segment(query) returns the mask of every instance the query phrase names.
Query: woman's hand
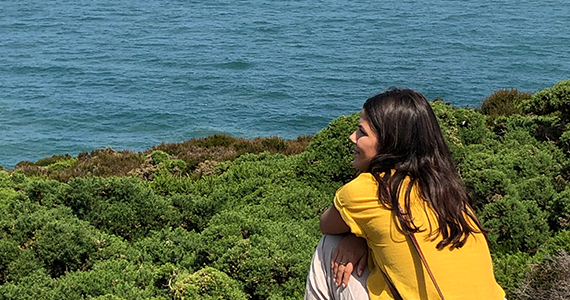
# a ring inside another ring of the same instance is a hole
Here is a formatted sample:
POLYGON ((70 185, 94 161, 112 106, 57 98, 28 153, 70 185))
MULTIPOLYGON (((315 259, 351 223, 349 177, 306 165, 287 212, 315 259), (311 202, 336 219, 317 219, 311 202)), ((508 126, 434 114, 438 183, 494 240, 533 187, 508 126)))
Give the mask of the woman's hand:
POLYGON ((357 275, 361 276, 367 264, 368 256, 368 247, 365 239, 358 237, 351 233, 349 233, 341 240, 331 258, 331 267, 335 281, 337 286, 341 285, 341 283, 345 288, 355 267, 357 271, 357 275))

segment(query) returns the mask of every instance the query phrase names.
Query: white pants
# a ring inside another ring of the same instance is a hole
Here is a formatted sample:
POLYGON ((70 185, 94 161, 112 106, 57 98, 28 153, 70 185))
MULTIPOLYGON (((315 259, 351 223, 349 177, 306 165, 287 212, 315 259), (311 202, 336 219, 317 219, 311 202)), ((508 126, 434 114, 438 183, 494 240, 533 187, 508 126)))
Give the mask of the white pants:
POLYGON ((313 256, 309 273, 307 278, 306 287, 305 300, 369 300, 368 292, 366 287, 366 283, 369 273, 368 267, 363 271, 362 276, 358 276, 355 269, 352 274, 346 287, 336 286, 330 266, 332 254, 344 236, 342 235, 324 235, 321 239, 313 256))

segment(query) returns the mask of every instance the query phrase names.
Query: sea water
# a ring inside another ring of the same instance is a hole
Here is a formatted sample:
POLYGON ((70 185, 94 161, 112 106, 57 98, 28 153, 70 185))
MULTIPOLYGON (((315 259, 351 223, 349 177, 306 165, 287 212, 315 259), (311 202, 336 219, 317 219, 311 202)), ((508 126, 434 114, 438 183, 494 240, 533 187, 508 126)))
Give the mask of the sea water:
POLYGON ((421 91, 429 99, 440 97, 456 106, 476 107, 496 89, 507 88, 535 92, 570 77, 570 6, 566 0, 484 0, 470 1, 448 0, 415 1, 405 0, 366 1, 316 0, 213 0, 209 1, 181 0, 112 1, 108 0, 0 0, 0 165, 10 169, 19 161, 33 161, 56 154, 73 154, 105 147, 119 149, 144 150, 162 142, 177 142, 218 133, 226 133, 237 137, 276 136, 287 138, 316 133, 336 117, 358 111, 365 99, 392 86, 407 87, 421 91))

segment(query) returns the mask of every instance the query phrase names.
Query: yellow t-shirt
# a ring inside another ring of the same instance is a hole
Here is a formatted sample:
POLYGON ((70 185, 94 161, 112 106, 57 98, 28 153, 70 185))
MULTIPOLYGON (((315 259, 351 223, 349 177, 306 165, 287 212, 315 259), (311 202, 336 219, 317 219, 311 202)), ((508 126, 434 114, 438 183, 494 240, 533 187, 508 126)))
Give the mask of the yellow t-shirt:
MULTIPOLYGON (((364 173, 339 189, 336 194, 334 204, 343 219, 355 235, 365 238, 370 249, 368 266, 370 270, 367 285, 371 300, 394 299, 381 272, 383 271, 388 276, 403 299, 439 299, 437 292, 418 255, 410 238, 400 232, 391 211, 379 202, 377 194, 378 183, 370 173, 364 173)), ((410 204, 415 225, 426 230, 415 234, 422 251, 446 300, 460 299, 495 300, 504 300, 505 294, 494 278, 492 262, 486 240, 481 233, 470 235, 463 247, 451 250, 447 247, 441 250, 436 249, 437 244, 441 239, 441 235, 434 242, 428 237, 430 227, 435 230, 438 225, 433 212, 426 203, 418 197, 416 186, 410 194, 410 204)), ((400 199, 402 207, 408 179, 400 190, 400 199)))

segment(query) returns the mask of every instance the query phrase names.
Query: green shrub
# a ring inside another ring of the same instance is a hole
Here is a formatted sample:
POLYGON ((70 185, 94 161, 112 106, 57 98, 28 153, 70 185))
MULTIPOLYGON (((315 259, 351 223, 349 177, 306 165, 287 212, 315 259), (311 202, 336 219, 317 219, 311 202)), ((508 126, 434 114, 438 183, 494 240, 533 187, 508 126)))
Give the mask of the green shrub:
POLYGON ((514 296, 515 290, 520 287, 521 283, 525 278, 525 274, 530 270, 531 263, 537 261, 527 253, 523 252, 518 252, 511 254, 498 252, 493 254, 493 264, 495 277, 498 283, 505 291, 507 295, 506 299, 516 299, 514 296))
POLYGON ((228 147, 232 144, 236 142, 237 139, 233 137, 223 134, 214 134, 214 135, 199 139, 195 141, 195 146, 200 147, 210 148, 215 147, 228 147))
POLYGON ((169 159, 170 158, 167 152, 156 150, 151 153, 151 156, 153 164, 157 165, 162 163, 166 163, 169 159))
POLYGON ((0 240, 0 284, 3 284, 6 280, 7 270, 8 266, 12 261, 16 260, 19 255, 19 245, 14 241, 5 237, 0 240))
POLYGON ((0 244, 3 248, 15 250, 10 252, 0 252, 0 277, 4 281, 19 282, 29 274, 39 270, 43 270, 52 277, 59 277, 70 271, 89 269, 96 260, 106 259, 120 255, 132 257, 136 257, 136 254, 129 253, 117 238, 107 236, 98 231, 86 222, 77 219, 70 208, 60 205, 50 209, 27 201, 15 200, 4 212, 3 218, 0 218, 0 234, 3 238, 0 244))
POLYGON ((568 134, 564 135, 570 124, 570 79, 556 83, 553 87, 544 89, 536 93, 528 100, 520 104, 524 112, 541 116, 546 116, 549 122, 540 125, 537 136, 540 140, 542 136, 547 139, 556 143, 559 143, 563 151, 568 154, 570 150, 568 146, 568 134))
POLYGON ((8 264, 4 274, 5 281, 8 283, 12 283, 16 284, 25 282, 30 275, 31 274, 40 274, 50 276, 50 270, 46 268, 44 261, 36 255, 36 252, 32 249, 24 249, 18 251, 16 257, 8 264))
POLYGON ((492 134, 487 128, 485 124, 486 120, 486 116, 472 109, 456 108, 454 111, 455 117, 457 124, 454 124, 458 131, 458 135, 461 140, 462 145, 479 144, 483 143, 487 138, 491 138, 492 134))
POLYGON ((515 188, 518 192, 520 199, 527 200, 531 200, 537 203, 540 209, 547 212, 551 212, 551 203, 556 193, 554 189, 553 185, 549 178, 543 175, 538 176, 526 179, 522 179, 515 184, 515 188))
POLYGON ((565 230, 570 229, 570 187, 567 187, 564 191, 554 196, 551 205, 550 214, 550 219, 552 226, 555 230, 565 230))
POLYGON ((200 231, 205 228, 211 217, 226 207, 226 203, 232 195, 225 194, 221 190, 214 195, 202 196, 194 194, 176 194, 171 197, 171 201, 174 207, 178 209, 181 215, 180 226, 188 230, 195 230, 200 231))
POLYGON ((54 294, 55 283, 45 271, 46 270, 37 270, 35 271, 31 271, 26 274, 20 282, 11 282, 0 285, 0 299, 7 300, 51 300, 62 299, 56 297, 54 294))
POLYGON ((486 115, 490 117, 487 124, 491 124, 497 117, 502 116, 509 116, 515 114, 521 114, 521 111, 518 107, 522 102, 531 98, 532 94, 525 92, 521 92, 516 89, 501 89, 494 92, 488 97, 484 100, 481 106, 481 112, 486 115))
POLYGON ((62 203, 58 196, 61 190, 65 188, 65 184, 55 180, 34 180, 29 182, 24 189, 27 197, 30 201, 38 203, 40 205, 48 207, 53 207, 62 203))
POLYGON ((169 229, 163 229, 159 231, 153 231, 144 238, 133 244, 133 247, 139 250, 141 254, 140 260, 144 262, 150 263, 158 265, 172 264, 186 269, 191 270, 195 264, 198 236, 195 232, 186 230, 180 227, 173 230, 169 229))
POLYGON ((436 100, 429 102, 436 116, 441 129, 443 133, 445 139, 447 143, 450 148, 454 148, 456 146, 462 146, 462 142, 459 136, 459 132, 458 125, 460 124, 457 119, 454 108, 449 105, 449 103, 445 103, 440 99, 436 99, 436 100))
POLYGON ((158 268, 148 264, 133 264, 125 260, 117 259, 100 262, 94 265, 92 269, 87 271, 80 271, 72 272, 58 279, 57 284, 53 292, 56 299, 81 299, 104 296, 116 298, 131 299, 167 299, 170 292, 167 285, 168 281, 165 277, 168 278, 172 267, 162 268, 158 268))
POLYGON ((547 240, 550 235, 550 231, 547 223, 548 214, 540 209, 535 201, 520 201, 510 195, 492 203, 486 204, 481 214, 483 226, 490 231, 488 237, 492 252, 513 253, 518 251, 531 253, 535 253, 542 244, 547 240))
POLYGON ((560 146, 566 155, 570 155, 570 130, 567 130, 563 132, 560 137, 560 146))
POLYGON ((535 257, 540 258, 538 259, 545 257, 549 255, 555 255, 561 251, 565 251, 566 253, 570 252, 570 230, 563 230, 558 232, 553 236, 548 239, 540 248, 535 257))
POLYGON ((157 195, 140 179, 129 177, 111 177, 109 178, 76 178, 71 180, 61 196, 63 203, 72 208, 75 214, 81 219, 87 220, 94 226, 109 233, 117 235, 130 240, 144 236, 149 230, 169 227, 178 223, 180 217, 178 212, 166 198, 157 195))
POLYGON ((352 179, 356 172, 352 165, 354 144, 349 140, 349 136, 356 130, 360 114, 356 113, 349 116, 342 116, 332 121, 327 127, 316 134, 313 140, 309 145, 306 152, 301 155, 297 169, 299 175, 312 184, 323 184, 338 188, 338 185, 331 185, 330 182, 346 183, 352 179))
POLYGON ((197 253, 205 264, 220 270, 228 274, 233 278, 244 283, 244 288, 249 297, 256 299, 297 299, 302 298, 306 276, 312 255, 320 234, 314 220, 306 222, 291 222, 281 214, 282 209, 259 205, 255 206, 251 205, 224 211, 212 218, 209 225, 202 234, 201 241, 202 249, 197 253))
POLYGON ((226 274, 214 268, 206 267, 192 274, 183 273, 177 275, 172 285, 172 288, 174 292, 174 299, 187 300, 197 299, 206 300, 220 300, 224 299, 233 300, 244 300, 248 299, 245 293, 241 290, 239 282, 231 278, 226 274))
POLYGON ((97 252, 96 243, 96 233, 89 226, 87 222, 82 222, 71 217, 71 210, 68 211, 70 218, 66 219, 57 219, 49 221, 43 225, 39 231, 35 234, 33 244, 29 246, 35 251, 37 257, 43 261, 50 273, 51 277, 58 277, 69 271, 78 270, 80 269, 85 270, 90 267, 89 260, 97 252))
POLYGON ((471 191, 471 195, 472 205, 477 209, 483 208, 485 204, 494 202, 502 198, 513 191, 512 183, 511 182, 507 175, 500 171, 495 169, 485 169, 479 170, 475 169, 473 170, 467 170, 463 175, 464 182, 469 191, 471 191))
POLYGON ((521 107, 524 112, 540 115, 544 115, 555 114, 559 116, 565 124, 568 123, 570 115, 570 80, 565 80, 557 83, 552 87, 541 90, 536 93, 528 100, 521 103, 521 107))

